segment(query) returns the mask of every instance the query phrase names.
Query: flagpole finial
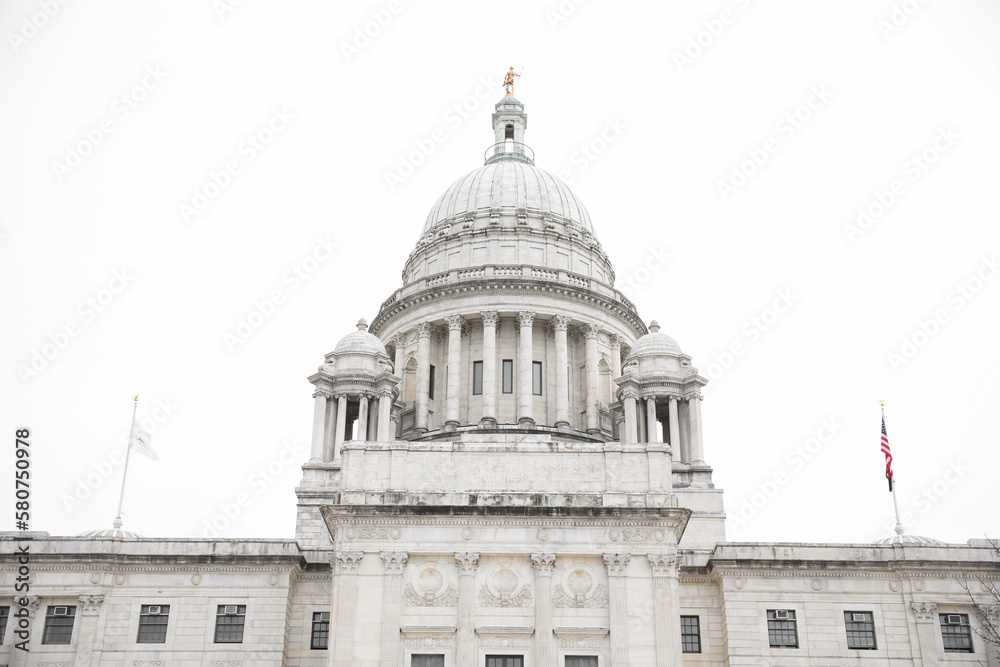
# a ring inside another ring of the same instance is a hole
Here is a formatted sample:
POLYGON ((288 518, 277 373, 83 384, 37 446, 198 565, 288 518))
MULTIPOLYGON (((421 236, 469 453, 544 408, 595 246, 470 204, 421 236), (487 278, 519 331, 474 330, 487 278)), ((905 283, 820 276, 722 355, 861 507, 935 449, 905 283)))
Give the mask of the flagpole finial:
POLYGON ((134 402, 137 403, 139 395, 140 394, 135 394, 133 398, 134 402))
POLYGON ((883 399, 878 399, 878 401, 882 409, 884 409, 885 404, 885 400, 883 399))

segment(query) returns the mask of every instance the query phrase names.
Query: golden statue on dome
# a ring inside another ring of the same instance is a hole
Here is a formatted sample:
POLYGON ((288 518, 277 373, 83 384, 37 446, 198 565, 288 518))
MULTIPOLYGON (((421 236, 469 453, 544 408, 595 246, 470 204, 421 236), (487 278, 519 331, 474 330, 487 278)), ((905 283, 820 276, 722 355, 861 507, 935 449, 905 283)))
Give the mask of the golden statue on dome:
POLYGON ((521 74, 515 72, 513 67, 511 66, 506 74, 504 82, 502 85, 506 88, 506 96, 513 96, 514 81, 514 77, 520 77, 521 74))

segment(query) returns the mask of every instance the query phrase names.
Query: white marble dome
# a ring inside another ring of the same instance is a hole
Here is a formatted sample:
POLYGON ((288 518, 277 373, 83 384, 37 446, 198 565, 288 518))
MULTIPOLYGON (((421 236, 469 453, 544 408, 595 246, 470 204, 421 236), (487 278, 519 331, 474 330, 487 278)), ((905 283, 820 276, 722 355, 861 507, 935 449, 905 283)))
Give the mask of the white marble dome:
POLYGON ((655 320, 650 322, 649 329, 649 333, 639 338, 633 346, 629 356, 634 357, 660 355, 665 355, 676 356, 682 354, 681 349, 674 339, 661 332, 658 324, 655 320))
POLYGON ((488 217, 491 210, 513 215, 518 209, 533 217, 548 218, 592 235, 593 229, 589 214, 581 201, 564 182, 549 173, 526 162, 514 159, 500 159, 470 172, 457 180, 444 192, 430 210, 422 234, 432 232, 439 224, 464 220, 469 214, 488 217))
POLYGON ((383 355, 387 355, 385 346, 379 338, 367 331, 367 321, 361 318, 357 324, 357 330, 345 336, 338 342, 333 351, 334 355, 339 356, 349 354, 383 355))

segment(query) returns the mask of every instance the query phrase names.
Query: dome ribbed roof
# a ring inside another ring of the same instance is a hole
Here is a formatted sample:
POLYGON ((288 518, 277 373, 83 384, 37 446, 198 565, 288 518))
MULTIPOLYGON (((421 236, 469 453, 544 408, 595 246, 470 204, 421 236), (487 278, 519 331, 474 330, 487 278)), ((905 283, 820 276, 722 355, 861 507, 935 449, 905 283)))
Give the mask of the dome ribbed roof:
POLYGON ((583 204, 564 182, 545 171, 525 162, 511 159, 501 159, 468 173, 454 182, 432 207, 426 221, 423 233, 431 232, 438 223, 464 218, 468 213, 488 215, 491 209, 512 214, 519 209, 525 210, 528 215, 557 218, 569 223, 592 235, 593 231, 590 217, 583 204))
POLYGON ((917 546, 943 546, 947 543, 937 539, 916 535, 902 534, 899 534, 877 540, 874 544, 879 545, 886 545, 895 544, 917 546))
POLYGON ((115 528, 97 529, 80 533, 77 537, 94 537, 103 538, 126 539, 137 539, 141 537, 139 534, 117 527, 115 528))
POLYGON ((659 326, 655 320, 649 324, 649 333, 639 338, 633 346, 629 353, 629 357, 650 356, 662 354, 671 355, 678 355, 683 353, 675 340, 665 334, 659 332, 659 326))
POLYGON ((376 355, 387 355, 384 344, 374 335, 366 331, 367 327, 367 323, 364 319, 360 319, 357 325, 357 330, 342 338, 337 344, 334 349, 333 354, 356 354, 358 353, 376 355))

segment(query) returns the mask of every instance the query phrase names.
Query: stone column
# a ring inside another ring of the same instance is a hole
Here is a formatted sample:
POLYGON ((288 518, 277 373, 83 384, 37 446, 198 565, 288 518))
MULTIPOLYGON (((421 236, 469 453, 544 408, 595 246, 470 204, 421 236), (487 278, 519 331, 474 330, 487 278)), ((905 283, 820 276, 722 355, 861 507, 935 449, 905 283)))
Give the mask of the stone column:
POLYGON ((555 348, 556 360, 555 364, 556 408, 556 414, 555 427, 569 427, 569 390, 567 330, 570 321, 568 317, 558 315, 553 318, 553 325, 555 336, 555 348))
POLYGON ((532 662, 537 665, 555 665, 556 656, 554 638, 552 630, 552 605, 551 601, 552 583, 552 577, 556 555, 552 554, 533 554, 530 556, 535 575, 536 594, 535 611, 535 653, 532 662))
MULTIPOLYGON (((1000 630, 1000 604, 991 604, 989 605, 981 605, 980 608, 988 625, 996 630, 1000 630)), ((995 643, 989 644, 984 644, 985 651, 987 655, 987 667, 1000 667, 1000 645, 995 643)), ((997 636, 995 633, 991 635, 995 640, 997 636)))
POLYGON ((400 624, 402 593, 402 575, 409 555, 405 552, 381 552, 380 556, 384 564, 384 577, 382 607, 382 634, 381 638, 380 667, 396 667, 400 664, 402 644, 400 640, 400 624))
POLYGON ((327 404, 329 395, 324 390, 318 389, 313 393, 314 403, 314 418, 312 435, 311 458, 321 459, 323 455, 325 429, 327 414, 327 404))
POLYGON ((421 433, 428 431, 429 394, 430 388, 430 348, 431 326, 427 321, 417 325, 418 344, 417 355, 417 374, 415 429, 421 433))
POLYGON ((496 377, 496 367, 497 347, 496 328, 499 318, 497 311, 485 311, 481 313, 483 324, 483 334, 482 407, 482 413, 480 424, 487 427, 492 427, 496 425, 497 409, 496 377))
POLYGON ((346 424, 347 404, 347 394, 341 394, 336 396, 337 404, 336 425, 334 443, 334 452, 333 460, 340 460, 340 451, 345 439, 346 424))
POLYGON ((642 443, 647 442, 646 413, 644 404, 640 402, 637 402, 636 420, 637 422, 637 442, 642 443))
POLYGON ((378 411, 378 415, 376 440, 380 442, 391 442, 395 440, 395 432, 391 425, 391 411, 393 400, 392 391, 388 390, 384 390, 379 394, 378 411))
POLYGON ((405 350, 404 339, 404 333, 401 332, 394 335, 392 339, 394 344, 394 363, 393 374, 401 378, 403 377, 404 369, 404 354, 405 350))
POLYGON ((99 614, 105 597, 102 593, 97 595, 83 595, 79 596, 80 623, 75 660, 73 662, 74 667, 90 667, 93 663, 94 645, 98 638, 97 629, 99 614))
POLYGON ((472 666, 477 664, 477 658, 475 652, 474 619, 475 613, 475 577, 479 563, 479 553, 454 553, 459 576, 458 615, 456 626, 456 666, 472 666))
POLYGON ((633 444, 638 442, 637 417, 637 395, 631 391, 624 391, 622 395, 624 405, 625 421, 625 435, 621 444, 633 444))
POLYGON ((690 455, 692 463, 704 463, 703 444, 702 435, 701 400, 701 396, 692 396, 689 400, 691 443, 691 450, 690 455))
POLYGON ((597 340, 599 328, 596 324, 588 323, 583 328, 583 333, 585 340, 585 351, 587 431, 593 434, 600 433, 599 405, 598 392, 599 383, 598 364, 598 351, 597 340))
POLYGON ((681 461, 681 450, 679 430, 678 403, 676 396, 670 396, 668 406, 668 417, 669 443, 671 448, 673 460, 677 461, 681 461))
POLYGON ((323 442, 322 451, 322 459, 326 461, 331 461, 334 457, 334 447, 338 409, 338 401, 331 395, 327 399, 323 442))
POLYGON ((461 342, 461 331, 463 320, 460 315, 451 315, 445 318, 448 326, 448 353, 446 422, 447 426, 456 427, 460 424, 459 415, 459 398, 461 342))
POLYGON ((363 441, 367 440, 368 419, 369 405, 369 394, 361 394, 359 398, 359 412, 357 430, 357 440, 363 441))
POLYGON ((678 568, 679 564, 676 555, 656 554, 648 554, 647 558, 652 568, 652 585, 654 604, 654 624, 657 665, 679 666, 683 664, 681 641, 678 568))
POLYGON ((339 575, 335 577, 337 594, 332 604, 337 611, 337 622, 335 626, 331 618, 331 628, 337 628, 332 663, 334 667, 355 667, 353 646, 356 626, 356 610, 358 587, 358 567, 365 553, 361 552, 349 552, 337 551, 336 556, 339 568, 339 575))
POLYGON ((9 611, 8 627, 6 631, 5 642, 0 648, 0 660, 12 667, 25 667, 28 663, 28 659, 32 654, 28 651, 17 650, 13 647, 16 642, 24 641, 23 637, 19 637, 16 633, 20 631, 32 632, 35 626, 34 619, 40 604, 40 597, 32 595, 27 597, 27 606, 23 608, 27 610, 27 630, 20 628, 16 614, 22 608, 18 603, 20 596, 15 597, 9 611))
POLYGON ((614 380, 621 376, 621 337, 617 335, 610 335, 611 351, 611 361, 612 383, 612 388, 614 385, 614 380))
POLYGON ((647 438, 648 443, 657 443, 662 442, 660 432, 656 426, 656 397, 646 397, 646 404, 647 438))
POLYGON ((628 663, 627 613, 626 568, 631 558, 631 554, 603 554, 603 559, 608 571, 609 579, 609 605, 611 656, 610 667, 627 667, 628 663))
POLYGON ((937 615, 937 603, 911 601, 910 606, 916 621, 917 637, 920 654, 920 662, 914 663, 923 667, 937 667, 940 663, 937 648, 936 636, 938 632, 937 615))
POLYGON ((517 318, 520 328, 518 386, 518 423, 522 426, 534 426, 533 412, 532 407, 533 402, 532 387, 533 335, 533 323, 536 313, 527 311, 521 311, 517 318))
POLYGON ((688 401, 682 399, 678 404, 678 416, 680 436, 680 446, 679 450, 675 450, 675 460, 690 464, 690 413, 688 401))

